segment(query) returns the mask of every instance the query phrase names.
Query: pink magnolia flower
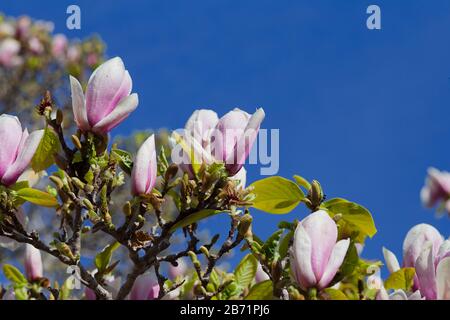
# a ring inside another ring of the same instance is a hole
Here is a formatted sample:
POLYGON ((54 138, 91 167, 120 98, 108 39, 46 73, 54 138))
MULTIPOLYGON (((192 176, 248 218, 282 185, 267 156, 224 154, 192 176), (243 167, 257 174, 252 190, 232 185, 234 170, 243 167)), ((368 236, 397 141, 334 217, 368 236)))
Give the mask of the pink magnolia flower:
POLYGON ((427 242, 431 242, 433 254, 436 255, 443 241, 443 237, 442 236, 437 229, 430 225, 426 224, 419 224, 410 229, 405 238, 403 245, 403 267, 414 267, 417 259, 421 253, 424 249, 427 242))
POLYGON ((155 143, 154 135, 151 135, 141 146, 138 151, 135 159, 131 175, 132 181, 132 194, 137 195, 143 194, 147 194, 151 193, 156 181, 157 175, 157 165, 155 143))
POLYGON ((184 259, 181 258, 177 260, 178 265, 176 266, 170 265, 169 270, 169 274, 171 279, 174 279, 178 277, 182 277, 185 276, 186 272, 188 271, 188 267, 184 259))
POLYGON ((428 241, 416 261, 415 266, 420 291, 428 300, 435 300, 450 299, 450 239, 442 243, 437 253, 434 252, 433 243, 428 241))
POLYGON ((269 275, 263 270, 262 265, 258 262, 257 270, 255 276, 255 283, 259 283, 270 279, 269 275))
POLYGON ((199 164, 203 163, 210 164, 215 162, 224 163, 230 177, 237 176, 237 179, 244 181, 240 185, 245 186, 245 180, 246 172, 242 170, 244 163, 248 156, 258 133, 260 125, 263 120, 265 115, 261 107, 252 115, 239 109, 234 109, 220 119, 214 111, 202 109, 194 112, 186 123, 184 132, 181 135, 189 152, 184 149, 180 165, 183 170, 191 175, 193 174, 192 166, 192 162, 199 164))
POLYGON ((128 117, 131 112, 135 110, 138 104, 138 96, 136 93, 130 94, 132 89, 132 80, 121 59, 117 57, 107 61, 98 67, 93 73, 89 79, 85 96, 80 83, 74 77, 70 77, 74 118, 80 130, 85 131, 91 131, 102 134, 106 134, 128 117))
POLYGON ((32 53, 37 54, 37 55, 42 53, 44 50, 43 44, 41 42, 37 37, 32 37, 28 42, 29 48, 32 53))
POLYGON ((8 68, 13 67, 14 67, 21 64, 22 63, 22 59, 18 55, 19 52, 21 47, 20 43, 15 39, 11 38, 7 38, 1 41, 0 42, 0 64, 8 68))
POLYGON ((431 207, 435 206, 438 202, 443 201, 447 201, 450 197, 450 173, 445 171, 440 171, 434 168, 428 168, 428 175, 426 179, 425 186, 421 190, 420 196, 423 204, 427 207, 431 207))
POLYGON ((40 251, 30 244, 26 244, 25 253, 25 272, 27 277, 30 281, 37 280, 43 277, 43 265, 40 251))
POLYGON ((338 233, 336 224, 325 211, 320 210, 311 214, 299 223, 294 234, 294 241, 291 250, 291 259, 290 259, 293 276, 302 289, 306 289, 314 287, 321 289, 326 288, 335 276, 344 260, 346 254, 350 243, 350 239, 341 240, 337 242, 338 233))
POLYGON ((67 48, 68 42, 67 37, 63 34, 57 34, 53 37, 52 42, 52 46, 51 50, 53 56, 59 58, 64 57, 67 48))
POLYGON ((0 180, 3 185, 9 186, 15 183, 19 177, 25 170, 29 164, 41 140, 44 130, 33 131, 30 135, 26 129, 22 130, 21 124, 17 117, 4 114, 0 116, 0 141, 2 141, 2 146, 0 149, 0 180))
POLYGON ((153 300, 158 298, 159 292, 159 286, 157 282, 154 278, 149 275, 140 275, 136 280, 133 286, 129 295, 129 300, 153 300))
POLYGON ((213 152, 215 158, 225 163, 226 168, 231 176, 235 175, 242 167, 250 152, 258 133, 261 124, 265 116, 265 114, 262 108, 258 109, 253 115, 236 108, 228 113, 220 119, 216 126, 215 134, 213 133, 215 139, 212 152, 213 152))

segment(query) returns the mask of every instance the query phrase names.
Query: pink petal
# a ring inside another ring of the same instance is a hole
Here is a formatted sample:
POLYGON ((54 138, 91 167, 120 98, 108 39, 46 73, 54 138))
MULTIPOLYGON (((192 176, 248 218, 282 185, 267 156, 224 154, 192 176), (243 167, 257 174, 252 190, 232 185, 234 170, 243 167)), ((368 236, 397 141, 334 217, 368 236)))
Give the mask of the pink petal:
POLYGON ((437 267, 436 273, 437 293, 437 299, 440 300, 450 300, 450 257, 446 257, 445 259, 441 260, 437 267))
POLYGON ((436 287, 436 278, 434 260, 435 257, 433 253, 432 244, 428 242, 428 245, 420 254, 416 261, 415 266, 417 277, 419 281, 419 286, 421 294, 430 300, 436 299, 437 288, 436 287))
POLYGON ((290 259, 292 271, 297 282, 303 289, 307 289, 316 285, 317 281, 311 264, 312 246, 311 240, 307 232, 300 222, 295 230, 293 245, 291 253, 291 259, 290 259))
POLYGON ((387 249, 383 247, 382 249, 386 265, 390 273, 393 273, 399 270, 400 268, 399 262, 398 261, 394 253, 387 249))
POLYGON ((110 113, 97 123, 93 126, 93 131, 101 133, 106 133, 110 131, 118 125, 129 116, 129 114, 137 108, 139 102, 137 93, 135 93, 126 97, 121 101, 119 103, 111 113, 110 113))
POLYGON ((70 77, 71 90, 72 102, 72 106, 74 115, 74 119, 79 129, 83 131, 88 131, 90 128, 89 122, 88 122, 84 96, 83 91, 81 85, 77 79, 71 76, 70 77))
POLYGON ((91 126, 95 125, 115 109, 118 103, 130 94, 132 85, 131 79, 128 73, 125 69, 123 62, 118 56, 105 62, 96 69, 89 79, 86 94, 86 107, 88 119, 91 126))
POLYGON ((312 247, 312 255, 311 260, 312 266, 316 279, 321 279, 330 258, 332 251, 335 246, 337 238, 337 228, 336 224, 324 210, 320 210, 311 214, 302 221, 301 223, 311 239, 312 247))
POLYGON ((31 161, 42 138, 44 130, 39 130, 31 133, 26 140, 21 152, 18 156, 14 163, 8 168, 1 181, 4 184, 8 186, 16 182, 19 177, 24 171, 27 167, 31 161))
POLYGON ((155 142, 154 135, 151 135, 141 146, 138 151, 133 167, 131 177, 132 175, 132 193, 135 195, 150 193, 153 188, 156 181, 157 169, 156 157, 155 142))
POLYGON ((246 127, 242 135, 236 138, 235 144, 233 149, 228 152, 231 153, 227 155, 226 162, 226 167, 230 175, 237 173, 244 164, 250 152, 257 137, 260 126, 265 116, 265 114, 262 108, 260 108, 251 116, 246 127))
POLYGON ((25 255, 25 264, 24 262, 25 267, 26 275, 29 280, 35 280, 40 278, 43 277, 43 267, 41 255, 40 250, 37 249, 33 246, 29 244, 26 244, 25 255))
POLYGON ((0 117, 0 139, 1 143, 0 154, 0 178, 4 175, 7 170, 16 159, 18 150, 21 142, 22 132, 22 128, 20 123, 17 117, 8 115, 3 113, 0 117))
POLYGON ((348 239, 338 241, 334 247, 321 279, 320 280, 318 286, 319 288, 323 288, 327 287, 334 277, 342 264, 344 260, 350 243, 350 239, 348 239))

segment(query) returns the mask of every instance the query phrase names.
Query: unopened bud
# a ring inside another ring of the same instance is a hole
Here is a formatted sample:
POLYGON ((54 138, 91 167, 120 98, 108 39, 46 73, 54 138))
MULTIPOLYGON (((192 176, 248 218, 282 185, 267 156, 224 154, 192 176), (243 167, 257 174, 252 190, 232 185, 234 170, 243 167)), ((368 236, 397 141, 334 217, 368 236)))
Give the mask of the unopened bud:
POLYGON ((94 186, 93 186, 89 184, 85 184, 84 191, 89 194, 90 193, 94 190, 94 186))
POLYGON ((201 245, 200 250, 206 257, 209 257, 209 253, 208 249, 204 246, 202 246, 201 245))
POLYGON ((90 210, 94 210, 94 207, 92 203, 86 198, 84 198, 82 202, 83 202, 83 204, 86 208, 86 209, 90 210))
POLYGON ((61 189, 64 187, 64 183, 63 182, 59 177, 53 176, 49 176, 49 180, 53 182, 57 188, 58 189, 60 190, 61 189))
POLYGON ((321 203, 323 199, 323 192, 320 184, 317 180, 313 180, 311 184, 310 194, 311 196, 311 201, 314 206, 319 206, 321 203))
POLYGON ((127 217, 131 216, 132 212, 131 204, 128 200, 124 205, 122 209, 124 214, 125 214, 126 218, 127 217))
POLYGON ((240 219, 240 221, 238 227, 238 232, 239 236, 244 237, 248 236, 248 233, 251 227, 252 221, 253 219, 251 215, 249 214, 244 214, 240 219))
POLYGON ((84 184, 80 179, 76 177, 72 177, 72 181, 73 183, 78 189, 83 190, 84 190, 85 186, 85 182, 84 184))
POLYGON ((73 135, 71 137, 72 142, 77 149, 80 150, 82 149, 82 145, 78 137, 79 136, 73 135))

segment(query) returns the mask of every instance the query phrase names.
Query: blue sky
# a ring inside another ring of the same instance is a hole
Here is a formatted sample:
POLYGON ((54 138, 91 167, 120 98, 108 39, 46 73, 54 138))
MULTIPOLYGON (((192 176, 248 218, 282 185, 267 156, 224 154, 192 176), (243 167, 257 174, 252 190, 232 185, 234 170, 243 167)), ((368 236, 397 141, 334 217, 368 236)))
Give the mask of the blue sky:
MULTIPOLYGON (((261 105, 267 113, 264 128, 280 128, 280 175, 287 177, 297 174, 320 180, 329 198, 339 196, 358 202, 370 209, 380 232, 366 244, 365 257, 381 258, 381 246, 385 246, 400 254, 404 235, 414 225, 421 222, 432 223, 447 237, 450 233, 450 218, 436 219, 432 211, 421 208, 419 196, 428 165, 450 170, 449 152, 450 128, 450 2, 446 0, 384 1, 329 1, 323 0, 297 1, 121 1, 32 1, 1 1, 0 10, 9 15, 29 14, 35 18, 55 21, 56 32, 63 32, 70 37, 82 37, 97 32, 108 44, 108 55, 122 57, 133 78, 135 91, 140 95, 140 106, 114 133, 126 134, 138 129, 166 127, 174 129, 182 127, 194 108, 212 107, 220 114, 238 106, 250 112, 261 105), (79 32, 65 29, 67 5, 76 3, 82 8, 82 28, 79 32), (380 5, 382 14, 382 30, 369 31, 366 27, 366 7, 371 4, 380 5)), ((274 230, 277 221, 304 217, 306 211, 301 209, 283 217, 254 212, 255 230, 264 236, 274 230)), ((248 168, 250 181, 258 179, 259 169, 254 166, 248 168)))

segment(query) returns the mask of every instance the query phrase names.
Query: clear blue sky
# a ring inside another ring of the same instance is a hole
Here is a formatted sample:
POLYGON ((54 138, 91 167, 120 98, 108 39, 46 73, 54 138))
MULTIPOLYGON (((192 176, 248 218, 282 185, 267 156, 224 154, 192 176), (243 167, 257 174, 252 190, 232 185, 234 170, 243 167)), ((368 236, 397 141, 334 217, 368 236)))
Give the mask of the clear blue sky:
MULTIPOLYGON (((450 2, 446 0, 386 1, 327 1, 323 0, 297 1, 121 1, 32 1, 1 1, 0 10, 9 15, 25 14, 55 22, 57 32, 63 32, 70 37, 82 37, 96 32, 108 43, 108 56, 122 56, 134 80, 134 91, 140 94, 140 107, 115 133, 130 133, 135 129, 167 127, 181 128, 194 108, 212 107, 222 114, 231 108, 238 106, 250 111, 261 105, 266 111, 265 128, 280 128, 280 175, 291 177, 294 173, 318 179, 322 184, 328 197, 341 196, 363 204, 373 212, 379 233, 366 244, 365 257, 381 258, 381 246, 385 245, 399 254, 404 236, 413 225, 422 222, 432 223, 447 237, 450 232, 450 218, 436 219, 432 212, 421 207, 419 196, 428 165, 450 170, 450 2), (65 27, 67 5, 77 3, 82 9, 82 31, 69 31, 65 27), (366 7, 377 3, 382 9, 382 31, 370 31, 365 27, 366 7)), ((305 216, 303 208, 284 217, 255 212, 256 231, 264 236, 273 231, 278 220, 305 216)), ((249 181, 258 179, 258 167, 249 167, 249 181)))

